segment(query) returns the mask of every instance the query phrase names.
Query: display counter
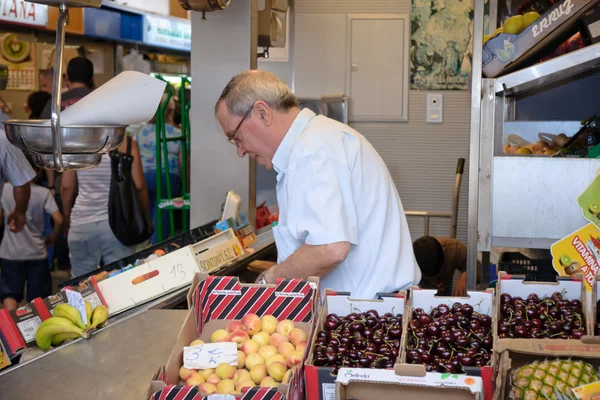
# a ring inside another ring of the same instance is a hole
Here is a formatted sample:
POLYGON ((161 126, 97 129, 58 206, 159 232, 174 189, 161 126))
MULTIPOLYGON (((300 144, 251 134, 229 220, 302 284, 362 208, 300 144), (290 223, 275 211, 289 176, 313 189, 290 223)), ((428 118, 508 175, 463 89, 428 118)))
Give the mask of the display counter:
POLYGON ((82 395, 87 399, 114 399, 118 398, 137 399, 146 398, 150 379, 160 366, 169 356, 187 312, 183 310, 147 310, 113 322, 105 329, 97 333, 89 340, 79 340, 67 345, 62 346, 44 356, 13 368, 0 376, 0 399, 35 399, 60 400, 71 397, 73 394, 82 395))

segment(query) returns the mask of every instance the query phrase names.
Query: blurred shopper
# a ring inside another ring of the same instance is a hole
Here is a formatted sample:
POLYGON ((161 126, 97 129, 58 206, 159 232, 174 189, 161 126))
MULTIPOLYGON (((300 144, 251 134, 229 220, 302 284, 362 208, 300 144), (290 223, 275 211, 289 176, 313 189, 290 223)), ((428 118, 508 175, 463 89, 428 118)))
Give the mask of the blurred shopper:
MULTIPOLYGON (((74 104, 93 91, 94 83, 94 68, 92 62, 88 59, 84 57, 77 57, 70 60, 67 67, 67 73, 64 82, 68 89, 61 97, 61 111, 74 104)), ((57 241, 55 251, 58 270, 67 270, 71 269, 68 242, 66 237, 62 237, 57 241)), ((48 186, 55 188, 55 198, 61 212, 64 214, 61 185, 62 174, 51 170, 47 170, 48 186)), ((42 119, 51 119, 51 99, 46 105, 41 116, 42 119)), ((74 200, 77 194, 76 187, 72 199, 74 200)))
MULTIPOLYGON (((42 172, 36 168, 38 175, 31 186, 31 193, 26 214, 27 220, 23 230, 17 233, 13 232, 6 228, 0 248, 0 263, 1 267, 0 280, 0 298, 7 309, 12 310, 17 309, 17 304, 23 300, 25 287, 27 282, 27 300, 30 301, 38 297, 46 297, 51 295, 52 283, 47 261, 47 247, 52 246, 60 235, 63 219, 50 190, 36 184, 42 172), (50 215, 54 222, 54 227, 50 235, 45 236, 44 232, 45 218, 46 214, 50 215)), ((0 202, 3 213, 13 210, 17 203, 14 196, 13 187, 10 183, 5 183, 0 202)))
MULTIPOLYGON (((39 77, 39 85, 40 91, 48 92, 51 96, 53 90, 54 72, 53 68, 46 69, 40 70, 39 77)), ((63 74, 63 78, 61 91, 65 93, 68 89, 66 82, 66 76, 67 75, 63 74)))
MULTIPOLYGON (((74 104, 93 91, 94 83, 94 68, 92 62, 88 59, 84 57, 77 57, 70 60, 67 67, 67 75, 66 84, 69 90, 61 94, 61 111, 74 104)), ((46 105, 41 117, 41 118, 46 119, 51 118, 51 100, 46 105)))
MULTIPOLYGON (((111 178, 111 162, 109 154, 104 154, 98 167, 86 170, 66 171, 63 174, 61 190, 65 221, 65 228, 68 232, 68 240, 72 270, 72 276, 78 277, 95 269, 99 266, 114 262, 126 257, 143 248, 145 244, 137 246, 124 246, 114 235, 109 224, 109 216, 108 209, 111 178), (73 207, 76 184, 79 191, 73 207)), ((132 141, 131 153, 134 160, 132 174, 135 186, 144 207, 148 210, 148 194, 142 168, 138 146, 132 141)), ((119 152, 126 153, 127 140, 119 148, 119 152)))
MULTIPOLYGON (((458 240, 453 238, 424 236, 419 238, 413 243, 413 247, 416 259, 422 273, 421 287, 425 289, 437 289, 440 296, 467 296, 467 277, 466 273, 467 259, 467 246, 458 240), (460 274, 456 282, 453 281, 457 270, 460 274)), ((478 262, 478 271, 480 266, 478 262)), ((479 278, 479 270, 477 275, 479 278)))
MULTIPOLYGON (((156 202, 157 198, 156 177, 157 170, 156 157, 157 145, 156 124, 156 116, 154 119, 140 128, 135 135, 135 139, 139 147, 145 179, 148 189, 151 214, 155 227, 155 231, 150 240, 152 244, 157 243, 157 211, 156 202)), ((164 163, 168 162, 169 168, 169 177, 165 174, 163 168, 162 179, 162 194, 161 198, 167 198, 166 184, 166 180, 169 179, 171 184, 172 197, 176 197, 181 196, 181 143, 173 141, 167 143, 168 155, 168 160, 164 160, 164 153, 162 161, 164 169, 164 163)), ((175 102, 171 98, 165 110, 165 130, 167 138, 177 137, 181 135, 181 131, 172 124, 175 108, 175 102)), ((169 212, 162 212, 163 239, 169 238, 169 212)), ((161 102, 162 105, 166 100, 166 95, 164 95, 161 102)))
POLYGON ((32 92, 28 97, 24 107, 25 112, 29 115, 28 119, 40 119, 44 109, 46 105, 52 97, 48 92, 42 91, 38 91, 36 92, 32 92))

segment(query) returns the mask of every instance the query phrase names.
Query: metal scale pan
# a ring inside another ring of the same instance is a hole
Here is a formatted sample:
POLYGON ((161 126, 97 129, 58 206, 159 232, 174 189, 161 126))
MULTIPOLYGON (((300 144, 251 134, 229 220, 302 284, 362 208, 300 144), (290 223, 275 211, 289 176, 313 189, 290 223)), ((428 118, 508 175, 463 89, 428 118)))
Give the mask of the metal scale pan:
POLYGON ((52 116, 49 125, 47 121, 23 120, 8 120, 4 122, 7 137, 10 142, 25 152, 31 154, 34 162, 39 167, 63 171, 67 169, 82 169, 95 167, 100 163, 102 155, 118 147, 124 139, 126 126, 61 126, 60 120, 62 76, 63 68, 62 62, 65 38, 65 29, 69 16, 68 7, 100 7, 103 0, 75 0, 71 1, 37 0, 36 3, 59 7, 60 11, 57 25, 53 95, 52 100, 52 116))

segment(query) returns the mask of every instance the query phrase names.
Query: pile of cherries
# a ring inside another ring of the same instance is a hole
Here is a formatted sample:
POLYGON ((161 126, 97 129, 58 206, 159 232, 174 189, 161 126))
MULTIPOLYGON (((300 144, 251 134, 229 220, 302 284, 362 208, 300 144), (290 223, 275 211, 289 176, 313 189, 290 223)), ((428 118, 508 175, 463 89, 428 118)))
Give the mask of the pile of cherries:
POLYGON ((386 313, 381 317, 376 310, 371 310, 361 313, 352 313, 344 317, 333 314, 327 316, 322 330, 318 332, 314 352, 314 365, 332 367, 334 376, 341 367, 364 368, 393 368, 399 354, 402 334, 402 314, 386 313))
POLYGON ((585 335, 585 324, 580 300, 566 300, 561 293, 555 292, 549 297, 540 298, 535 294, 530 294, 525 301, 520 297, 513 297, 505 293, 501 295, 500 316, 498 323, 498 330, 499 338, 538 339, 579 339, 585 335))
POLYGON ((457 373, 465 372, 463 367, 481 367, 489 364, 491 359, 493 346, 491 317, 474 311, 473 306, 456 302, 450 306, 441 304, 431 310, 429 314, 421 308, 416 308, 413 313, 413 319, 409 322, 408 343, 406 358, 408 363, 425 365, 428 372, 457 373))

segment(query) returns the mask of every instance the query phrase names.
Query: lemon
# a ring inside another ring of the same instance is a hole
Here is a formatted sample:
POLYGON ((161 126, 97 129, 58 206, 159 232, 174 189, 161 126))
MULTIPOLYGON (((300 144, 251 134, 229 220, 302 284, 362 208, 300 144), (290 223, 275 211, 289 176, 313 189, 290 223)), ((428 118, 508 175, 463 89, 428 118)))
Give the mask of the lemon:
POLYGON ((489 35, 484 35, 483 38, 483 44, 484 44, 492 37, 489 35))
POLYGON ((517 34, 521 33, 524 29, 525 28, 524 17, 521 15, 517 15, 509 18, 504 24, 504 33, 513 34, 517 34))
POLYGON ((528 12, 523 15, 524 24, 524 28, 526 28, 529 26, 538 19, 540 18, 540 15, 536 12, 528 12))
POLYGON ((526 147, 522 147, 518 150, 517 150, 516 154, 525 155, 531 155, 532 153, 530 149, 526 147))
POLYGON ((490 36, 494 37, 504 32, 504 28, 502 27, 497 28, 496 31, 490 36))

